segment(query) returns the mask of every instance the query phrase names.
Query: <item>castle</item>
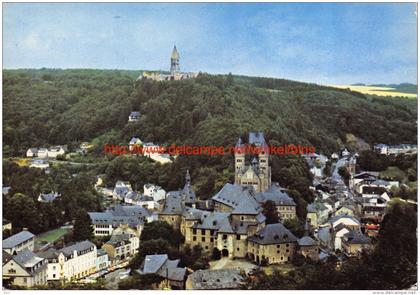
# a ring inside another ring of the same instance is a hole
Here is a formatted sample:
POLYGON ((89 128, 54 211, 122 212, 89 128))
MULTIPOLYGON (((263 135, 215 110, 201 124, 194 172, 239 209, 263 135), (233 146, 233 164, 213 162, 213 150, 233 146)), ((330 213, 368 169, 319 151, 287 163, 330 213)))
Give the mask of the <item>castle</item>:
MULTIPOLYGON (((262 132, 250 132, 248 138, 248 147, 253 145, 261 149, 261 153, 257 157, 253 157, 249 165, 246 165, 246 152, 235 152, 235 184, 246 186, 253 186, 256 192, 266 192, 271 186, 271 168, 269 165, 269 157, 265 140, 262 132)), ((245 145, 239 137, 236 146, 238 151, 246 149, 245 145)))
POLYGON ((171 61, 170 72, 169 74, 165 74, 157 72, 143 72, 139 77, 137 80, 152 80, 159 81, 178 80, 189 79, 197 77, 198 73, 185 72, 181 72, 180 69, 180 56, 177 49, 175 45, 174 46, 170 59, 171 61))

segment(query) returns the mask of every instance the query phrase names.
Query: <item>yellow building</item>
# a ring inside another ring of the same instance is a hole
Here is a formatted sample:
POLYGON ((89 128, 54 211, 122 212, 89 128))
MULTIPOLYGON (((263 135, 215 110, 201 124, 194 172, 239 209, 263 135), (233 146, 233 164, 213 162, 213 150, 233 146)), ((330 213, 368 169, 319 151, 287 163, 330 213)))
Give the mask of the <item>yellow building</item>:
POLYGON ((280 223, 266 225, 266 226, 248 239, 248 257, 258 264, 286 263, 291 261, 297 249, 298 238, 295 236, 286 228, 280 223))

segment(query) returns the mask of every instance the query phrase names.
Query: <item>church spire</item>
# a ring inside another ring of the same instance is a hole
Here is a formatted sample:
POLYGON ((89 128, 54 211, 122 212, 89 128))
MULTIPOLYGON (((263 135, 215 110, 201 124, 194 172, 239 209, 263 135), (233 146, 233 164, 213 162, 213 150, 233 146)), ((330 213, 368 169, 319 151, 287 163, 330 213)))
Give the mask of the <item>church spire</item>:
POLYGON ((186 174, 185 178, 186 184, 186 185, 190 186, 191 184, 191 178, 188 168, 186 174))
POLYGON ((179 58, 180 60, 179 54, 175 45, 174 46, 171 56, 171 66, 170 70, 172 78, 178 73, 179 73, 180 69, 179 64, 179 58))

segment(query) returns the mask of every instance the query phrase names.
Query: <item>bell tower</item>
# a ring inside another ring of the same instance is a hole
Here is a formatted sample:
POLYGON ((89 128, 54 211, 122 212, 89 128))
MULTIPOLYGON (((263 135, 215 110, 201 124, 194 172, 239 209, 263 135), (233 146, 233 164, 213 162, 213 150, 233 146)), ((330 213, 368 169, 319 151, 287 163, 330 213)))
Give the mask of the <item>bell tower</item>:
POLYGON ((174 46, 171 56, 171 67, 170 69, 171 79, 174 79, 176 74, 179 73, 180 69, 179 64, 179 58, 180 60, 179 54, 175 45, 174 46))

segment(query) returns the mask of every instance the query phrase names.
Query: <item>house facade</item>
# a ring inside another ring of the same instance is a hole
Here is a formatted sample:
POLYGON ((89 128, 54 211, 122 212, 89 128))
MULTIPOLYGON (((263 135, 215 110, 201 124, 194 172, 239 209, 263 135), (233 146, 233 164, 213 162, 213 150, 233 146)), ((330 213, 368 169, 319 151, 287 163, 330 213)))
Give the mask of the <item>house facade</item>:
POLYGON ((86 241, 79 242, 61 249, 56 249, 52 248, 38 254, 48 260, 48 280, 55 281, 53 280, 70 281, 86 277, 96 272, 97 254, 97 247, 91 242, 86 240, 86 241))
POLYGON ((8 279, 12 280, 12 284, 17 286, 26 287, 32 287, 38 285, 45 285, 47 282, 47 269, 48 261, 42 257, 35 254, 29 250, 24 250, 15 255, 14 255, 8 259, 8 261, 4 264, 2 269, 3 275, 3 279, 8 279))

